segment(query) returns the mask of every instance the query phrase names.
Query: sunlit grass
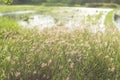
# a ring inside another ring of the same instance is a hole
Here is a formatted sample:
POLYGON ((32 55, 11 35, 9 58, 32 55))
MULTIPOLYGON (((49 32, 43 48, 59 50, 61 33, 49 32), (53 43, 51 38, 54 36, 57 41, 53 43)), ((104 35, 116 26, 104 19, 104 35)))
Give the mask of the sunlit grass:
POLYGON ((0 17, 0 29, 6 29, 10 30, 8 29, 13 30, 17 30, 23 27, 20 27, 16 21, 14 20, 9 19, 5 17, 0 17))
POLYGON ((112 28, 116 28, 116 26, 114 22, 114 14, 116 10, 112 10, 114 11, 109 12, 106 17, 105 20, 105 25, 107 26, 111 26, 112 28))

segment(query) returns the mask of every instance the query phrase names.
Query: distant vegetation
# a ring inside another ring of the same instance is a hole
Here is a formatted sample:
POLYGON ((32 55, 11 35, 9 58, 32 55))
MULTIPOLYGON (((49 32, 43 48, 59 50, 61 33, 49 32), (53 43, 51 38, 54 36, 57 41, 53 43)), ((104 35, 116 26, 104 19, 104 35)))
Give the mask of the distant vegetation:
POLYGON ((105 3, 109 6, 108 4, 112 4, 110 5, 116 4, 120 4, 120 1, 118 0, 1 0, 1 3, 12 4, 38 4, 51 5, 61 5, 62 6, 67 5, 71 6, 69 5, 85 5, 89 3, 91 3, 93 5, 98 4, 94 7, 98 6, 102 6, 106 5, 101 3, 105 3))

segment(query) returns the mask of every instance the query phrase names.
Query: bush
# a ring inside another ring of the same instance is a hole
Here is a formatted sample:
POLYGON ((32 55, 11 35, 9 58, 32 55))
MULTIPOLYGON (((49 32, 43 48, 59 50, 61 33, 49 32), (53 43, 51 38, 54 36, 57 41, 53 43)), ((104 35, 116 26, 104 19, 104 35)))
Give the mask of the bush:
POLYGON ((113 8, 117 8, 119 6, 117 4, 111 3, 86 3, 85 5, 88 7, 104 7, 113 8))

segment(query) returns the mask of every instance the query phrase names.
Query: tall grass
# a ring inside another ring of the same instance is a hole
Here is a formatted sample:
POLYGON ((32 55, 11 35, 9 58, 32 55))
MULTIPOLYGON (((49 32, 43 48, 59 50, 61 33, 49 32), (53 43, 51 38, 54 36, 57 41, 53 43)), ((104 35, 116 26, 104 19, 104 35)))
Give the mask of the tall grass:
POLYGON ((108 30, 104 33, 100 33, 100 32, 96 33, 92 33, 86 30, 77 30, 70 32, 66 29, 60 28, 53 28, 51 29, 47 29, 43 31, 31 30, 19 30, 15 31, 6 29, 1 29, 0 32, 0 80, 119 80, 120 78, 120 40, 120 36, 119 32, 112 30, 108 30))
MULTIPOLYGON (((55 27, 51 29, 46 29, 42 31, 39 31, 35 29, 33 30, 27 30, 20 28, 17 24, 17 23, 10 19, 6 18, 0 18, 0 80, 119 80, 120 78, 120 34, 118 31, 108 28, 107 29, 104 33, 99 32, 97 33, 92 33, 88 30, 84 29, 82 30, 78 30, 70 31, 66 29, 63 27, 55 27)), ((48 11, 52 9, 53 8, 48 8, 48 9, 44 7, 28 7, 20 8, 23 6, 11 6, 9 9, 9 6, 0 6, 1 11, 3 12, 19 10, 27 10, 31 9, 43 11, 48 11)))

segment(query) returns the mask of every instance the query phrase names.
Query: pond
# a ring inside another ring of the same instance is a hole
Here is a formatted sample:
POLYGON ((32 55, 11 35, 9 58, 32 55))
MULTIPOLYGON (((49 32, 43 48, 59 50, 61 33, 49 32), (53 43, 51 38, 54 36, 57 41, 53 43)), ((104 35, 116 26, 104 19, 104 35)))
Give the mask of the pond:
POLYGON ((120 31, 120 12, 116 12, 114 15, 114 22, 119 31, 120 31))
POLYGON ((34 28, 35 27, 39 29, 43 29, 47 27, 51 27, 55 26, 55 21, 53 17, 46 15, 48 16, 37 14, 34 15, 29 17, 28 19, 19 21, 19 24, 26 28, 34 28))
POLYGON ((21 11, 9 12, 0 13, 0 16, 4 16, 11 15, 15 15, 26 14, 31 13, 35 13, 37 11, 31 10, 26 10, 28 11, 24 10, 26 11, 21 11))
POLYGON ((31 15, 24 16, 24 18, 20 18, 18 21, 18 24, 26 28, 33 28, 35 27, 39 29, 43 29, 47 27, 63 26, 73 30, 74 29, 80 29, 86 27, 90 27, 88 28, 94 32, 100 31, 104 31, 105 30, 105 26, 104 23, 105 17, 109 11, 113 10, 112 9, 108 9, 96 8, 85 8, 69 7, 63 7, 61 8, 60 8, 56 10, 50 11, 53 13, 51 14, 46 14, 48 15, 44 14, 38 13, 38 11, 31 10, 23 11, 8 12, 4 13, 0 13, 0 16, 7 16, 7 15, 11 16, 18 15, 16 16, 20 15, 29 14, 31 13, 31 15))

